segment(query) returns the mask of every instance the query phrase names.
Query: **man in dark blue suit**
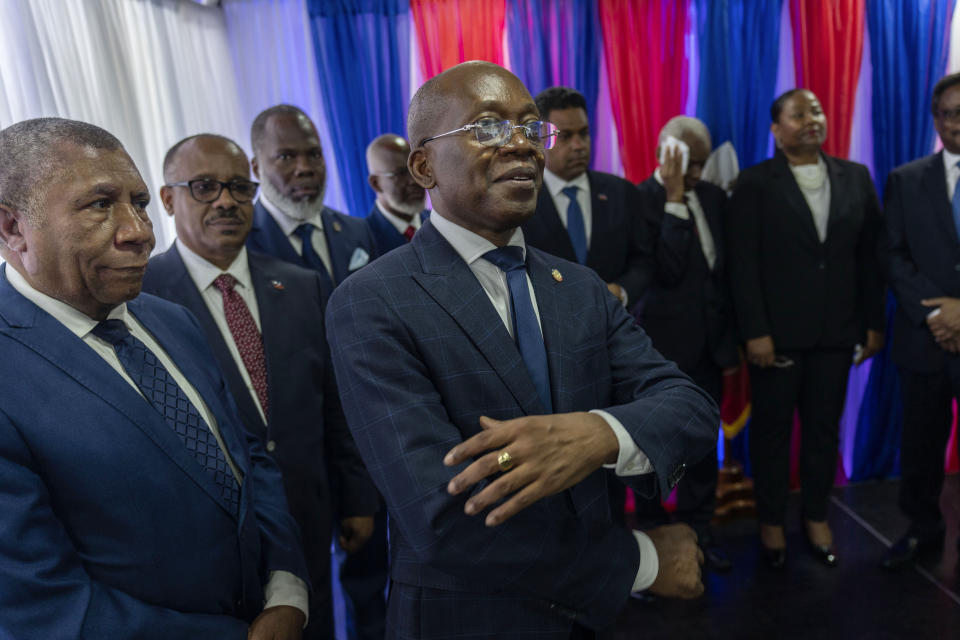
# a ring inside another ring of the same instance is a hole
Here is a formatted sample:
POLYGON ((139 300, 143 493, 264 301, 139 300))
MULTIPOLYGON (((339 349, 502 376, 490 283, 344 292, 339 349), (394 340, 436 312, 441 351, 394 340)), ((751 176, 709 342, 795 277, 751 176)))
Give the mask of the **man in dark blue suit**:
POLYGON ((889 246, 888 261, 890 283, 898 303, 894 323, 892 355, 900 374, 904 413, 900 459, 901 463, 900 508, 910 519, 909 529, 890 551, 882 566, 892 570, 909 564, 922 553, 938 549, 944 542, 944 523, 939 504, 944 475, 944 454, 951 426, 951 400, 960 397, 960 241, 960 109, 960 73, 943 77, 933 90, 932 110, 935 127, 944 147, 942 151, 898 167, 889 176, 884 194, 889 246))
POLYGON ((0 385, 5 390, 0 409, 0 566, 0 636, 14 638, 300 638, 307 608, 306 572, 295 524, 287 510, 280 473, 257 439, 244 433, 235 404, 195 319, 182 307, 139 292, 154 238, 146 209, 150 194, 133 163, 115 136, 86 123, 48 118, 21 122, 0 132, 0 253, 7 263, 0 271, 0 385))
POLYGON ((326 169, 319 138, 313 123, 299 108, 288 105, 277 105, 260 113, 251 126, 251 143, 254 155, 251 161, 253 172, 261 181, 261 192, 254 206, 254 219, 246 245, 252 250, 319 271, 328 292, 352 273, 364 266, 377 255, 373 237, 364 221, 324 206, 326 169))
POLYGON ((328 335, 350 429, 390 512, 392 580, 387 618, 388 638, 584 638, 610 628, 631 591, 649 587, 662 594, 694 596, 702 592, 695 536, 685 524, 634 534, 611 523, 604 464, 644 495, 672 488, 686 467, 712 451, 719 412, 708 396, 653 350, 647 337, 592 270, 525 246, 520 224, 534 212, 544 164, 543 148, 551 143, 555 128, 539 119, 537 107, 519 79, 500 67, 483 61, 461 64, 424 83, 412 101, 407 130, 415 145, 407 165, 419 184, 430 190, 435 211, 410 243, 375 261, 335 291, 328 308, 328 335))
POLYGON ((591 267, 607 284, 609 289, 627 306, 635 304, 651 281, 649 258, 645 253, 640 220, 640 199, 636 187, 625 179, 610 174, 588 170, 591 152, 591 137, 585 99, 577 90, 565 87, 552 87, 541 92, 535 99, 542 118, 560 128, 555 146, 546 152, 546 167, 535 214, 523 223, 524 236, 529 245, 552 254, 591 267))
POLYGON ((373 514, 377 509, 377 495, 349 434, 340 404, 323 329, 322 285, 318 273, 260 254, 248 253, 244 245, 252 217, 252 203, 258 184, 250 181, 247 157, 236 143, 220 136, 200 135, 185 139, 169 150, 164 161, 165 184, 160 193, 164 208, 174 217, 178 239, 173 247, 150 260, 143 290, 186 307, 197 317, 218 360, 248 431, 266 442, 266 448, 281 469, 292 515, 300 526, 312 585, 309 622, 303 638, 333 639, 333 622, 330 583, 330 539, 335 520, 339 525, 341 546, 352 553, 362 548, 373 528, 373 514))
POLYGON ((377 195, 373 208, 366 219, 380 255, 408 243, 429 215, 425 208, 425 190, 414 181, 406 165, 410 150, 408 142, 402 137, 395 134, 384 134, 374 139, 368 146, 366 152, 369 184, 377 195))
MULTIPOLYGON (((739 359, 724 274, 722 219, 727 197, 722 189, 700 179, 701 171, 711 151, 711 139, 705 124, 694 118, 678 116, 669 121, 661 131, 656 155, 662 162, 652 176, 638 186, 642 201, 641 213, 654 260, 653 281, 635 309, 638 320, 659 352, 674 362, 719 404, 722 396, 722 371, 739 366, 739 359), (666 150, 671 137, 685 144, 688 150, 688 161, 684 167, 679 149, 666 150)), ((714 513, 718 471, 716 455, 710 455, 689 469, 678 485, 676 518, 694 528, 705 554, 706 566, 719 572, 732 568, 730 560, 714 542, 710 526, 714 513)), ((653 515, 664 517, 659 499, 643 505, 653 515)))

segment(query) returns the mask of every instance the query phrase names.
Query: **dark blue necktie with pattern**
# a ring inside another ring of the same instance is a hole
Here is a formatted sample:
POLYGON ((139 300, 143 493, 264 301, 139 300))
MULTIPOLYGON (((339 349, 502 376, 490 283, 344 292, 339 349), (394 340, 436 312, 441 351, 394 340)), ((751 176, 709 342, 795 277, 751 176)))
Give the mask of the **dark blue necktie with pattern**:
POLYGON ((586 264, 588 252, 586 237, 584 215, 577 199, 578 186, 569 186, 561 190, 569 199, 569 203, 567 211, 567 231, 571 241, 577 260, 580 264, 586 264))
POLYGON ((161 415, 167 424, 179 437, 188 450, 193 453, 200 464, 211 476, 220 490, 221 497, 234 515, 238 515, 239 495, 239 486, 213 433, 173 377, 143 342, 131 335, 121 319, 102 320, 92 331, 94 335, 113 345, 116 355, 124 368, 146 398, 161 415))
POLYGON ((523 360, 541 399, 547 414, 553 414, 548 366, 545 345, 529 291, 526 268, 522 246, 507 246, 486 252, 482 257, 505 272, 509 289, 515 340, 523 360))

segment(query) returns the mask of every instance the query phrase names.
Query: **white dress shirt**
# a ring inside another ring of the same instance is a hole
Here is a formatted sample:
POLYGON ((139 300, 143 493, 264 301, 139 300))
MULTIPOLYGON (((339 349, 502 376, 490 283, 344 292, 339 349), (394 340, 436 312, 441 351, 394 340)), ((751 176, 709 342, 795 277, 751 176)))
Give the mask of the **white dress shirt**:
POLYGON ((284 233, 298 255, 303 255, 303 245, 301 237, 295 233, 297 228, 304 223, 315 225, 311 236, 311 243, 315 252, 319 257, 333 281, 334 276, 329 248, 323 230, 323 222, 321 213, 322 207, 306 219, 299 219, 288 215, 278 206, 267 198, 261 191, 258 197, 259 201, 273 218, 284 233))
POLYGON ((415 231, 419 230, 422 223, 420 213, 414 214, 409 221, 405 220, 398 216, 386 210, 382 205, 379 200, 375 200, 375 205, 380 212, 392 225, 399 233, 404 234, 406 230, 409 226, 413 226, 415 231))
MULTIPOLYGON (((689 190, 684 192, 686 203, 665 202, 665 212, 683 220, 689 220, 692 212, 702 252, 711 270, 715 267, 716 259, 716 248, 709 225, 695 190, 689 190)), ((664 185, 659 168, 654 171, 654 177, 660 185, 664 185)))
MULTIPOLYGON (((140 389, 127 373, 116 354, 113 345, 95 336, 92 331, 99 323, 71 306, 34 289, 15 268, 7 267, 6 272, 8 281, 14 289, 56 319, 85 343, 112 368, 143 398, 140 389)), ((222 440, 216 420, 200 395, 179 369, 171 358, 153 337, 136 319, 124 303, 111 310, 107 319, 118 319, 124 322, 131 335, 140 340, 158 359, 174 379, 209 427, 222 451, 235 479, 241 484, 243 479, 222 440)), ((308 616, 308 596, 305 582, 293 574, 285 571, 271 571, 265 590, 265 607, 283 605, 294 606, 308 616)))
POLYGON ((826 165, 822 156, 818 156, 818 164, 789 165, 812 214, 816 230, 821 243, 826 240, 829 215, 831 192, 831 187, 826 165), (819 183, 814 186, 807 186, 811 183, 819 183))
POLYGON ((571 199, 563 193, 563 189, 570 186, 577 187, 577 200, 583 216, 586 244, 589 251, 592 234, 592 204, 590 184, 586 171, 572 180, 566 181, 559 177, 548 169, 544 169, 543 179, 544 184, 553 200, 563 226, 567 229, 567 214, 571 199))
MULTIPOLYGON (((492 263, 482 258, 484 253, 498 248, 486 239, 450 221, 434 209, 431 215, 431 224, 450 244, 466 263, 478 280, 512 337, 514 332, 510 310, 510 295, 505 272, 492 263)), ((604 466, 615 470, 617 476, 632 476, 653 472, 653 467, 646 455, 641 451, 619 420, 608 412, 600 410, 591 411, 604 419, 616 436, 619 446, 617 464, 604 466)), ((648 588, 656 578, 659 568, 656 550, 650 538, 641 532, 634 531, 641 553, 641 561, 632 591, 638 591, 648 588)), ((508 246, 520 246, 526 254, 522 230, 517 228, 508 242, 508 246)), ((540 319, 536 296, 528 273, 527 277, 528 289, 535 314, 539 323, 540 319)))
POLYGON ((223 271, 194 252, 178 240, 175 246, 181 257, 188 273, 198 290, 225 342, 264 424, 267 422, 259 398, 227 322, 222 292, 212 284, 221 274, 229 274, 236 279, 234 290, 245 303, 255 323, 257 330, 261 331, 259 312, 245 247, 241 251, 227 270, 223 271))

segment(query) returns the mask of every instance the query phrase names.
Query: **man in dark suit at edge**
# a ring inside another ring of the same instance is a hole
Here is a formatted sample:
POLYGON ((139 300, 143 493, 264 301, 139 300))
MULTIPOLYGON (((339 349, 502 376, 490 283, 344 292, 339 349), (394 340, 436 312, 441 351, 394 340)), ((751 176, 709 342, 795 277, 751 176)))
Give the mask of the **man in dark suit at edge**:
POLYGON ((237 143, 219 136, 203 134, 182 140, 169 150, 164 161, 165 184, 160 193, 165 210, 174 217, 177 233, 176 245, 151 260, 144 279, 144 291, 185 306, 197 317, 217 357, 248 430, 266 442, 266 448, 282 470, 290 509, 301 530, 312 585, 310 619, 303 636, 308 639, 333 639, 333 623, 330 587, 330 539, 334 521, 339 525, 341 546, 353 554, 363 547, 373 528, 373 514, 378 508, 376 493, 347 429, 337 391, 323 329, 323 290, 318 273, 262 254, 248 253, 244 244, 251 222, 256 183, 249 180, 249 163, 237 143), (338 494, 333 500, 330 475, 338 494))
POLYGON ((335 291, 328 308, 328 334, 350 429, 391 514, 391 579, 387 637, 591 638, 610 629, 629 592, 649 587, 663 594, 693 596, 702 593, 695 536, 684 524, 634 534, 610 522, 605 464, 644 495, 673 487, 686 466, 713 450, 718 411, 708 396, 654 350, 643 332, 592 270, 525 246, 520 224, 534 212, 544 161, 543 148, 552 143, 553 126, 541 121, 532 98, 517 78, 496 64, 470 61, 428 80, 413 99, 408 118, 408 137, 416 142, 407 165, 419 184, 430 190, 434 212, 410 243, 375 261, 335 291))
POLYGON ((898 303, 894 321, 892 355, 899 369, 904 410, 900 457, 902 473, 899 506, 911 521, 907 532, 891 549, 882 566, 891 570, 906 566, 922 554, 939 549, 944 539, 944 524, 939 502, 944 476, 944 454, 951 426, 951 400, 960 396, 960 194, 957 184, 960 177, 960 73, 943 77, 934 88, 931 108, 937 132, 944 146, 941 152, 915 160, 892 171, 886 184, 885 199, 889 247, 887 257, 890 283, 898 303))

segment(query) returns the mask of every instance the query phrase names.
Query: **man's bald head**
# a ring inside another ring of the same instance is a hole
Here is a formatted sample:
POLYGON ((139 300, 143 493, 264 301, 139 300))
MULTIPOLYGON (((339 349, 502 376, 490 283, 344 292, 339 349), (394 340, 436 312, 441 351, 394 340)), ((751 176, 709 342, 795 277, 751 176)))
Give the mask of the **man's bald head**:
POLYGON ((367 146, 366 155, 368 170, 368 182, 377 195, 377 201, 382 209, 408 221, 421 212, 425 206, 425 189, 414 181, 406 165, 410 154, 410 146, 404 138, 395 134, 388 133, 377 137, 367 146))
POLYGON ((407 125, 408 138, 414 150, 421 145, 422 140, 440 132, 435 130, 443 115, 449 108, 451 99, 455 97, 464 97, 464 94, 478 94, 483 93, 482 85, 484 76, 499 76, 523 86, 519 78, 501 66, 485 61, 469 61, 457 65, 432 78, 423 84, 412 98, 408 112, 407 125))
POLYGON ((163 174, 165 182, 170 183, 179 181, 178 172, 178 163, 180 158, 192 148, 198 145, 209 147, 213 143, 242 156, 246 162, 246 155, 238 144, 229 138, 217 134, 203 133, 190 136, 179 141, 170 148, 165 155, 163 163, 163 174))
POLYGON ((403 137, 396 134, 386 133, 375 138, 368 146, 366 150, 366 160, 368 168, 368 173, 373 174, 388 171, 393 171, 392 167, 388 169, 383 164, 385 158, 391 159, 399 154, 408 155, 410 151, 410 145, 403 137))
POLYGON ((707 126, 700 120, 696 118, 687 116, 676 116, 668 121, 661 130, 658 140, 658 145, 662 143, 668 136, 672 136, 678 139, 686 141, 686 139, 692 136, 703 142, 708 148, 712 147, 711 137, 707 126))

